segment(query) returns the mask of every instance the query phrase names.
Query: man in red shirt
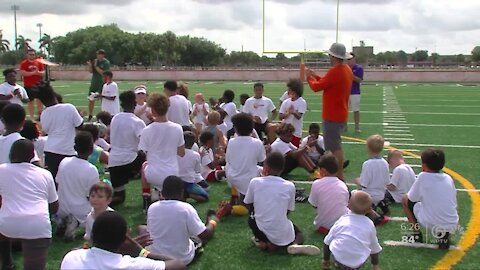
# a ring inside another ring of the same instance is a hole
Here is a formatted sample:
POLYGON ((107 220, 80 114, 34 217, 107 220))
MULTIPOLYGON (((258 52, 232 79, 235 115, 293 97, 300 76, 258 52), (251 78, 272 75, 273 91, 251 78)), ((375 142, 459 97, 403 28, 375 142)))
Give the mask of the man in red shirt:
POLYGON ((20 63, 20 73, 23 77, 24 87, 26 91, 30 101, 28 103, 28 110, 30 117, 30 119, 34 120, 34 105, 33 101, 37 98, 37 104, 38 118, 43 110, 43 105, 38 98, 38 94, 36 91, 32 91, 35 85, 43 79, 44 72, 44 65, 35 59, 35 49, 28 49, 26 57, 27 58, 20 63))
MULTIPOLYGON (((341 142, 341 134, 346 126, 348 118, 348 105, 351 87, 353 80, 353 74, 351 68, 343 61, 352 58, 350 54, 346 53, 346 49, 344 45, 339 43, 333 43, 328 51, 332 68, 322 77, 316 75, 312 70, 307 69, 306 73, 308 82, 311 88, 314 92, 323 91, 323 101, 322 110, 323 126, 325 150, 330 150, 337 159, 339 164, 343 164, 344 158, 341 142)), ((337 175, 340 179, 344 180, 343 168, 339 168, 337 175)))

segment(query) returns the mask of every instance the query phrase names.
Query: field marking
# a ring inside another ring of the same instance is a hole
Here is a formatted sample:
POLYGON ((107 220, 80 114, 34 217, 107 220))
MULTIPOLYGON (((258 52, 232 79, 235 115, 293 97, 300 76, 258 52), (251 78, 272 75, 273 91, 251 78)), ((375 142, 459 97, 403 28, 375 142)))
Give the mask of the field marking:
MULTIPOLYGON (((394 128, 410 128, 410 126, 421 127, 451 127, 472 128, 480 128, 480 125, 466 125, 446 124, 418 124, 404 123, 406 124, 401 123, 389 125, 388 123, 375 122, 375 123, 362 122, 361 124, 364 125, 386 126, 388 126, 394 128)), ((321 121, 305 121, 303 122, 308 124, 312 123, 318 123, 321 121)), ((353 125, 355 123, 353 122, 348 122, 347 124, 353 125)), ((86 106, 76 106, 79 107, 88 107, 86 106)))
MULTIPOLYGON (((412 243, 400 241, 386 240, 388 241, 384 241, 383 243, 388 246, 401 246, 406 247, 421 248, 434 249, 438 249, 438 244, 417 243, 412 243)), ((459 247, 451 245, 449 249, 450 251, 448 252, 455 251, 459 251, 460 249, 459 247)), ((448 269, 446 268, 441 268, 444 269, 448 269)))
MULTIPOLYGON (((435 266, 433 268, 434 270, 449 269, 455 265, 464 257, 468 250, 474 246, 480 234, 480 226, 477 225, 480 220, 480 192, 467 192, 471 201, 471 212, 470 219, 467 223, 465 231, 458 243, 459 250, 450 250, 443 258, 436 262, 435 266)), ((475 186, 467 179, 455 171, 447 167, 443 167, 443 171, 451 176, 455 180, 461 184, 466 190, 476 190, 475 186)), ((352 137, 342 136, 342 138, 347 139, 365 144, 365 140, 352 137)), ((403 151, 399 149, 403 154, 419 158, 421 157, 408 151, 403 151)), ((389 149, 398 149, 392 146, 384 146, 389 149)))
MULTIPOLYGON (((385 114, 389 116, 393 116, 393 117, 402 115, 403 114, 424 115, 449 115, 470 116, 476 116, 480 115, 480 113, 458 113, 438 112, 412 112, 404 111, 401 113, 397 112, 393 113, 390 111, 375 111, 369 110, 367 111, 360 111, 361 113, 372 114, 385 114)), ((322 110, 312 109, 311 108, 310 112, 322 112, 322 110)))
MULTIPOLYGON (((476 149, 480 149, 480 145, 450 145, 430 144, 421 144, 403 143, 399 142, 395 144, 397 145, 410 146, 429 147, 434 147, 453 148, 459 148, 476 149)), ((343 142, 341 143, 348 144, 353 144, 360 145, 364 145, 364 143, 358 142, 343 142)), ((398 149, 401 150, 403 149, 398 149)))
POLYGON ((402 222, 408 222, 408 221, 407 217, 389 217, 389 221, 402 222))
POLYGON ((394 140, 403 141, 415 141, 415 139, 413 138, 405 138, 389 137, 384 137, 385 140, 396 141, 394 140))
POLYGON ((413 135, 411 134, 404 134, 398 133, 400 134, 390 133, 385 133, 382 135, 387 136, 393 136, 408 137, 413 137, 413 135))

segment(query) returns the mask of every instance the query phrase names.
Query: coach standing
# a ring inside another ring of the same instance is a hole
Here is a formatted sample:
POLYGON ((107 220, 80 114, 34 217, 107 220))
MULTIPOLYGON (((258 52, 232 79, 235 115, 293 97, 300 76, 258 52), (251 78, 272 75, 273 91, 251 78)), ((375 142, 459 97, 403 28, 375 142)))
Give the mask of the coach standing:
POLYGON ((110 64, 109 60, 105 56, 105 52, 102 48, 96 52, 96 58, 92 61, 87 61, 86 63, 88 70, 92 75, 91 82, 88 95, 89 96, 88 113, 89 113, 88 120, 89 122, 92 118, 92 115, 95 103, 95 98, 91 97, 91 93, 101 93, 104 84, 102 74, 103 76, 103 72, 110 70, 110 64))
POLYGON ((348 64, 351 68, 353 73, 353 81, 349 101, 350 110, 353 112, 355 127, 355 132, 360 134, 359 120, 360 122, 360 84, 363 80, 364 71, 362 66, 356 63, 355 53, 350 53, 352 56, 352 58, 348 60, 348 64))
POLYGON ((34 120, 34 100, 37 99, 37 103, 38 119, 43 109, 43 105, 38 98, 38 92, 32 90, 43 78, 44 72, 44 65, 37 60, 34 49, 29 48, 27 51, 26 59, 20 63, 20 72, 23 77, 24 87, 26 91, 29 98, 28 106, 28 110, 31 120, 34 120))
MULTIPOLYGON (((307 69, 306 73, 308 82, 311 88, 314 92, 323 91, 323 103, 322 107, 323 131, 325 148, 333 153, 337 159, 339 164, 343 164, 344 158, 341 142, 341 134, 344 130, 346 126, 348 117, 348 104, 353 78, 352 69, 343 61, 352 58, 350 54, 346 53, 346 49, 344 45, 339 43, 333 43, 328 51, 331 64, 331 68, 327 72, 324 77, 317 76, 312 70, 307 69)), ((344 180, 343 169, 340 165, 337 175, 340 179, 344 180)))

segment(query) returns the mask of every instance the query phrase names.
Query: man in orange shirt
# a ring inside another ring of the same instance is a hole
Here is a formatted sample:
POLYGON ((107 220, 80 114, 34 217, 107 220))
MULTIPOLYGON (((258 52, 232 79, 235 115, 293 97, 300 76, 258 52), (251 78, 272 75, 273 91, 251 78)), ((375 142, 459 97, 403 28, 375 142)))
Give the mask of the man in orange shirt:
MULTIPOLYGON (((343 164, 344 158, 341 142, 341 134, 344 130, 346 126, 348 118, 348 105, 351 87, 353 80, 353 74, 351 68, 343 61, 352 57, 347 53, 344 45, 339 43, 333 43, 328 51, 332 67, 328 71, 323 77, 318 76, 312 70, 307 69, 306 73, 308 82, 311 88, 314 92, 323 91, 323 101, 322 110, 323 126, 325 150, 330 150, 337 159, 339 164, 343 164)), ((344 180, 343 168, 339 168, 337 174, 338 178, 344 180)))
POLYGON ((33 90, 37 83, 41 81, 45 72, 44 69, 44 65, 37 60, 34 49, 28 49, 27 52, 26 59, 20 63, 20 72, 23 77, 24 87, 26 91, 30 101, 28 103, 28 109, 31 120, 34 120, 34 100, 37 99, 37 103, 38 119, 43 109, 43 105, 38 98, 38 93, 33 90))

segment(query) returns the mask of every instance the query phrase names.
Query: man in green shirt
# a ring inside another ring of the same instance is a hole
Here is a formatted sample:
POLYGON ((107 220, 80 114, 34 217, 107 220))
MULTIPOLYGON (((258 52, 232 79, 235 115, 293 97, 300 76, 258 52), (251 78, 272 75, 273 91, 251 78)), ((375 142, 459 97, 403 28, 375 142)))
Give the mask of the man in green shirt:
POLYGON ((92 120, 92 115, 95 103, 95 97, 90 95, 93 93, 97 93, 101 94, 104 82, 102 76, 104 72, 110 70, 110 64, 109 60, 105 56, 105 52, 102 48, 96 52, 96 58, 92 61, 87 61, 88 72, 92 73, 91 84, 87 96, 89 96, 89 103, 88 107, 89 111, 88 121, 92 120))

